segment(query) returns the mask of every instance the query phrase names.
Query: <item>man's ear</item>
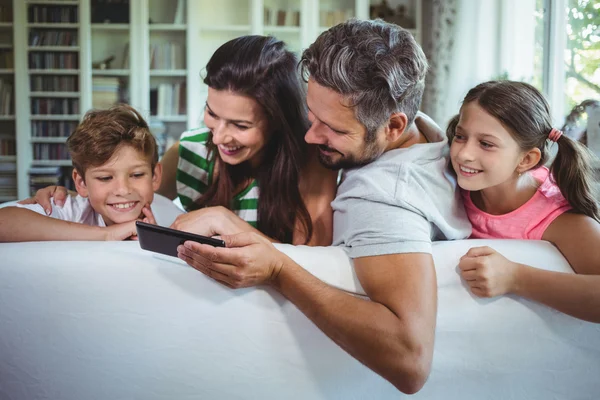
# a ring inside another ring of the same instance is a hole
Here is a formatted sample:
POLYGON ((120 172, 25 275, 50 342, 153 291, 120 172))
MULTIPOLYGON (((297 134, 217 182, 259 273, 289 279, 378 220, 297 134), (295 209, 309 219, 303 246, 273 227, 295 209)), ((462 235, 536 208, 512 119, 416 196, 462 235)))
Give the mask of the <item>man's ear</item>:
POLYGON ((162 177, 162 164, 158 161, 154 168, 152 179, 152 181, 153 191, 157 191, 159 188, 161 183, 162 177))
POLYGON ((408 126, 408 119, 405 113, 395 113, 390 116, 387 127, 385 131, 386 139, 389 142, 394 142, 400 138, 400 137, 405 131, 408 126))
POLYGON ((535 167, 538 163, 541 158, 541 151, 537 148, 533 148, 525 153, 521 161, 517 167, 517 172, 522 173, 527 171, 535 167))
POLYGON ((74 168, 72 173, 72 177, 75 184, 76 189, 79 195, 83 197, 88 197, 88 191, 87 186, 85 182, 84 176, 81 174, 79 172, 76 168, 74 168))

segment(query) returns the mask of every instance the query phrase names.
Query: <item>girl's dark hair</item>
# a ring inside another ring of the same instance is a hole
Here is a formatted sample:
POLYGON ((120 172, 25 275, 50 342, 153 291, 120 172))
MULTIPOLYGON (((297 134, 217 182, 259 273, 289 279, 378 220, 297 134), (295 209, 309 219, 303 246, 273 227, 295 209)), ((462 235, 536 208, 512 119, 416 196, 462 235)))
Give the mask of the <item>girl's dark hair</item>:
MULTIPOLYGON (((463 105, 475 101, 487 112, 503 124, 524 152, 537 147, 541 152, 541 159, 534 168, 542 166, 547 162, 549 155, 547 139, 552 127, 549 105, 541 93, 534 87, 526 83, 511 81, 489 81, 478 85, 469 91, 463 101, 463 105)), ((584 214, 600 222, 600 213, 593 186, 595 180, 592 165, 593 156, 585 146, 563 134, 557 141, 558 149, 556 157, 550 166, 550 171, 562 194, 577 213, 584 214)), ((449 142, 453 139, 459 116, 455 116, 450 122, 447 131, 449 142)))
POLYGON ((299 190, 299 178, 308 156, 308 147, 303 138, 309 127, 306 107, 304 101, 304 88, 298 72, 296 56, 285 48, 285 43, 272 37, 252 35, 235 38, 218 48, 207 64, 204 83, 216 90, 225 90, 253 98, 263 108, 271 137, 265 148, 264 163, 253 170, 248 161, 235 166, 224 163, 210 137, 208 144, 210 157, 216 157, 218 175, 207 191, 197 202, 198 207, 221 205, 230 209, 237 189, 251 178, 257 179, 260 196, 258 204, 258 229, 263 233, 284 243, 291 243, 297 220, 301 223, 308 241, 312 235, 312 222, 299 190))

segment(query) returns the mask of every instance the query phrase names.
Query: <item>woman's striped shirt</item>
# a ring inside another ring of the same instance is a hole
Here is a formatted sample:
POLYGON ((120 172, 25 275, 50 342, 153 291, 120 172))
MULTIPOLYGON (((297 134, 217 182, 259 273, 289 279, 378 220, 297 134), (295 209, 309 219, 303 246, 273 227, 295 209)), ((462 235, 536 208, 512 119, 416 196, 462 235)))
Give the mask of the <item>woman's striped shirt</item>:
MULTIPOLYGON (((187 131, 182 134, 180 140, 178 166, 176 176, 177 192, 180 200, 185 209, 189 211, 194 209, 193 204, 198 199, 207 191, 208 187, 213 180, 213 172, 215 164, 215 154, 208 160, 208 149, 206 145, 209 138, 209 130, 204 127, 187 131)), ((254 179, 249 186, 234 197, 232 204, 229 208, 238 216, 253 226, 257 228, 257 208, 259 193, 257 184, 254 179)))

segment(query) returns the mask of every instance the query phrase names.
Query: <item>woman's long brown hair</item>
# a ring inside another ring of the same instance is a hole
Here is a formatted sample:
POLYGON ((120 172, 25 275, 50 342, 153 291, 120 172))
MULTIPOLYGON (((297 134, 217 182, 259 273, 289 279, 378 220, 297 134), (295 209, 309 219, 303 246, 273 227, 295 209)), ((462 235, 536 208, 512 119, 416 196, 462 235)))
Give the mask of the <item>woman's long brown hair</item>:
POLYGON ((308 147, 304 140, 304 136, 309 127, 303 87, 298 71, 296 55, 285 49, 285 43, 272 37, 252 35, 236 38, 222 45, 213 55, 207 65, 204 83, 216 90, 226 90, 253 98, 262 108, 268 121, 268 128, 271 134, 264 150, 263 164, 254 169, 246 162, 233 166, 222 161, 214 144, 209 140, 209 157, 215 157, 219 174, 210 185, 208 190, 196 203, 198 208, 219 205, 230 208, 237 189, 253 178, 257 180, 259 190, 258 213, 258 229, 268 236, 284 243, 292 243, 297 220, 306 236, 306 244, 311 238, 313 229, 310 216, 299 191, 300 174, 307 161, 308 147))

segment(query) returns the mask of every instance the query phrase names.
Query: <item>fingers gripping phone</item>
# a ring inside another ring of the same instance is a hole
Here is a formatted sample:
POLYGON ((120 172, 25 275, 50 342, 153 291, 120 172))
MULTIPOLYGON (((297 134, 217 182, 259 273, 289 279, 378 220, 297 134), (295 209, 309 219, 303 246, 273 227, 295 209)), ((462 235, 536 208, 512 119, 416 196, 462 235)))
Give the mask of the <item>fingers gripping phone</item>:
POLYGON ((225 242, 219 239, 212 238, 151 224, 140 221, 136 221, 136 227, 139 244, 142 249, 171 256, 177 257, 177 247, 187 241, 194 241, 202 244, 206 244, 218 247, 226 247, 225 242))

